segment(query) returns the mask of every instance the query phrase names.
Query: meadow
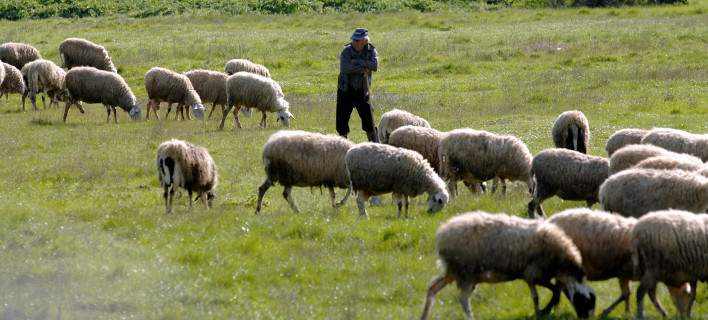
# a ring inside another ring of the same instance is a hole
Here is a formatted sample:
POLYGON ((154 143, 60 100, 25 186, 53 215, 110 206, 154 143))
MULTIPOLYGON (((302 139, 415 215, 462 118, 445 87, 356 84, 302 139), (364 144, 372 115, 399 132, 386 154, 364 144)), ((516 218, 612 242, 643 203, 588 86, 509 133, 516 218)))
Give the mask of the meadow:
MULTIPOLYGON (((257 188, 264 178, 260 149, 268 136, 281 128, 270 113, 267 129, 258 128, 259 114, 241 120, 245 128, 236 130, 231 117, 224 131, 217 131, 218 116, 209 121, 132 121, 120 110, 118 124, 105 124, 105 109, 99 105, 86 105, 86 115, 71 109, 66 125, 61 122, 63 107, 22 113, 18 95, 0 103, 0 319, 274 319, 411 319, 419 316, 428 282, 437 274, 434 235, 439 224, 458 213, 475 210, 525 215, 529 196, 524 185, 514 184, 506 195, 463 193, 438 214, 425 214, 425 195, 414 201, 407 219, 395 219, 395 207, 385 195, 383 205, 369 208, 370 219, 360 219, 353 200, 337 211, 330 207, 326 190, 294 189, 301 213, 292 213, 277 186, 268 191, 262 214, 254 216, 257 188), (172 214, 166 214, 155 168, 155 150, 162 141, 174 137, 207 147, 217 163, 220 179, 214 208, 207 211, 198 204, 189 212, 184 194, 172 214)), ((221 70, 228 59, 242 57, 266 65, 281 84, 296 117, 290 128, 333 134, 338 55, 355 27, 366 26, 380 55, 380 71, 373 75, 372 98, 377 118, 394 106, 424 116, 439 130, 467 127, 517 135, 536 153, 551 146, 550 127, 559 112, 577 108, 587 115, 591 128, 590 154, 605 155, 604 142, 615 130, 628 127, 673 127, 695 132, 708 132, 708 2, 700 0, 682 6, 552 9, 442 10, 425 14, 418 11, 241 16, 185 15, 139 19, 123 16, 95 18, 0 21, 0 39, 34 44, 46 58, 59 62, 58 45, 66 37, 84 37, 106 46, 119 70, 145 107, 144 73, 154 65, 182 71, 198 68, 221 70)), ((473 313, 480 319, 523 319, 533 315, 529 289, 521 280, 498 285, 480 285, 472 297, 473 313)), ((455 285, 440 292, 432 314, 434 319, 462 319, 455 285)), ((619 293, 616 280, 591 283, 598 295, 598 311, 610 304, 619 293)), ((708 315, 708 289, 701 283, 693 313, 701 319, 708 315)), ((585 204, 553 198, 543 204, 548 214, 585 204)), ((551 318, 571 318, 575 315, 565 297, 551 318)), ((352 115, 350 140, 366 141, 356 114, 352 115)), ((675 312, 663 285, 658 292, 665 306, 675 312)), ((618 307, 610 316, 624 319, 623 307, 618 307)), ((550 297, 548 290, 540 289, 543 303, 550 297)), ((649 317, 659 316, 647 303, 649 317)))

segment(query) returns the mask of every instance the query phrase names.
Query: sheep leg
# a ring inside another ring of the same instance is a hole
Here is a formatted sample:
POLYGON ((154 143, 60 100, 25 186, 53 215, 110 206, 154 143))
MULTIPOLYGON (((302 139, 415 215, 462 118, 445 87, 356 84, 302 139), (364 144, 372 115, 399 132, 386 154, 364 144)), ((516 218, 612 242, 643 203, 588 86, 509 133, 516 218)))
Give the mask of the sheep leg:
POLYGON ((29 91, 30 90, 25 90, 22 95, 22 110, 24 113, 25 109, 25 102, 27 95, 28 97, 29 91))
POLYGON ((691 310, 694 302, 695 302, 697 291, 697 284, 698 282, 694 280, 690 282, 691 289, 688 304, 685 316, 690 319, 691 317, 691 310))
MULTIPOLYGON (((651 295, 654 295, 654 299, 652 299, 653 303, 655 300, 655 296, 656 282, 651 279, 646 279, 646 276, 640 283, 639 287, 637 289, 637 294, 636 298, 637 302, 637 313, 636 315, 637 319, 644 319, 644 295, 649 292, 651 298, 651 295)), ((666 318, 666 312, 660 306, 655 303, 654 305, 662 316, 666 318)))
POLYGON ((169 196, 169 200, 167 206, 167 212, 170 213, 172 212, 173 203, 175 195, 175 187, 174 184, 170 190, 169 196))
POLYGON ((63 118, 63 122, 66 123, 66 121, 69 109, 71 105, 71 103, 70 102, 66 102, 65 107, 63 118))
POLYGON ((528 284, 533 302, 534 308, 534 312, 537 318, 540 317, 541 313, 539 309, 539 305, 538 296, 537 292, 535 288, 535 284, 529 283, 528 284))
POLYGON ((495 193, 498 188, 499 181, 499 177, 495 177, 493 178, 492 187, 492 193, 495 193))
POLYGON ((506 195, 507 188, 506 179, 501 177, 500 178, 502 186, 502 195, 506 195))
POLYGON ((197 196, 200 197, 201 197, 202 202, 206 209, 209 209, 210 207, 208 200, 208 196, 207 192, 202 192, 197 196))
MULTIPOLYGON (((471 294, 475 288, 475 283, 471 283, 464 285, 460 285, 460 294, 458 298, 467 319, 473 319, 472 313, 470 307, 470 303, 469 298, 471 294)), ((459 280, 458 283, 459 285, 459 280)))
POLYGON ((333 186, 329 186, 328 188, 330 196, 330 200, 331 200, 332 207, 336 207, 336 202, 335 197, 336 199, 336 194, 333 186))
POLYGON ((542 309, 538 315, 542 316, 550 314, 550 313, 555 306, 559 304, 560 300, 560 293, 561 295, 560 288, 556 285, 554 285, 549 282, 539 282, 538 284, 552 291, 552 296, 547 305, 542 309))
POLYGON ((238 107, 235 107, 233 112, 235 121, 235 125, 238 129, 242 129, 238 112, 239 111, 241 107, 240 106, 236 106, 238 107))
POLYGON ((254 213, 258 214, 261 211, 263 198, 266 192, 273 184, 267 177, 265 180, 258 189, 258 198, 256 212, 254 213))
POLYGON ((42 94, 41 97, 43 108, 43 110, 46 110, 47 109, 45 99, 46 101, 45 95, 47 94, 42 94))
POLYGON ((188 189, 188 197, 189 209, 192 210, 193 202, 193 193, 191 189, 188 189))
POLYGON ((300 212, 295 203, 292 193, 292 186, 286 186, 283 192, 283 196, 287 201, 290 206, 296 213, 300 212))
POLYGON ((365 206, 366 201, 368 197, 365 195, 363 191, 359 193, 357 197, 357 205, 361 217, 368 217, 368 215, 365 206))
POLYGON ((117 123, 117 111, 115 106, 112 106, 111 108, 113 112, 114 118, 114 123, 118 124, 117 123))
POLYGON ((447 285, 455 279, 453 277, 445 275, 440 275, 433 280, 429 285, 427 293, 424 307, 423 312, 420 319, 423 320, 427 319, 434 301, 435 295, 447 285))
POLYGON ((536 211, 541 217, 545 217, 545 214, 540 204, 546 199, 553 195, 549 194, 543 190, 543 185, 537 184, 535 188, 533 193, 532 200, 528 204, 528 214, 529 218, 535 218, 534 211, 536 211))
POLYGON ((227 106, 226 105, 225 110, 222 114, 222 119, 219 126, 219 130, 223 130, 223 126, 224 128, 225 121, 229 113, 230 112, 232 107, 231 106, 227 106))
POLYGON ((78 101, 76 104, 77 109, 83 114, 84 112, 85 114, 85 111, 81 103, 81 101, 78 101))
POLYGON ((598 201, 590 200, 586 200, 586 204, 588 208, 592 208, 592 206, 598 201))
POLYGON ((621 296, 617 299, 608 307, 602 311, 600 318, 604 318, 608 317, 609 313, 619 304, 624 301, 625 303, 625 313, 629 314, 630 310, 630 305, 629 300, 630 295, 629 280, 627 279, 621 278, 618 279, 621 290, 621 296))
POLYGON ((395 193, 394 192, 393 197, 397 205, 397 218, 400 218, 402 208, 403 204, 403 196, 400 194, 395 193))
POLYGON ((455 180, 449 179, 447 182, 448 190, 450 194, 450 196, 453 200, 457 195, 457 181, 455 180))
POLYGON ((216 104, 214 102, 212 105, 212 108, 208 115, 208 119, 210 120, 212 116, 212 115, 216 108, 216 104))
POLYGON ((36 94, 35 92, 31 92, 30 95, 30 100, 32 103, 33 107, 33 111, 37 111, 38 109, 36 103, 36 94))
POLYGON ((108 124, 110 121, 111 111, 110 106, 106 105, 103 106, 106 108, 107 114, 107 118, 106 123, 108 124))
POLYGON ((266 120, 266 113, 264 110, 262 113, 262 117, 260 126, 261 128, 265 128, 267 127, 266 120))
POLYGON ((147 104, 146 119, 147 120, 149 120, 149 117, 152 104, 152 100, 148 100, 147 104))
POLYGON ((404 196, 404 200, 405 216, 407 219, 408 215, 408 211, 410 199, 409 196, 405 195, 404 196))
POLYGON ((667 318, 668 317, 667 313, 659 301, 657 300, 656 295, 656 285, 654 285, 654 287, 650 290, 648 292, 650 299, 659 313, 661 314, 663 318, 667 318))
POLYGON ((166 208, 166 212, 169 213, 171 212, 170 202, 169 201, 170 196, 169 187, 170 186, 166 185, 164 187, 163 199, 164 197, 166 208))

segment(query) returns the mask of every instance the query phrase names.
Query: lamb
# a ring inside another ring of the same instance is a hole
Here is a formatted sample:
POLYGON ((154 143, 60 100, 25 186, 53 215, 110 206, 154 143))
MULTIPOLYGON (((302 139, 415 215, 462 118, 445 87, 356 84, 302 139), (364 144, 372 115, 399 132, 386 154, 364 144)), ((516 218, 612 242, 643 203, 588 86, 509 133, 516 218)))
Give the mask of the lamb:
POLYGON ((650 144, 658 146, 677 153, 684 153, 693 155, 699 158, 704 162, 708 162, 708 134, 694 134, 680 130, 665 128, 655 128, 647 133, 641 141, 642 144, 650 144))
POLYGON ((637 291, 637 318, 643 318, 643 296, 648 292, 651 299, 664 318, 667 316, 665 311, 658 306, 654 291, 659 280, 668 286, 674 302, 682 317, 690 318, 691 308, 696 296, 696 286, 698 281, 706 281, 708 277, 708 224, 708 215, 675 210, 668 210, 649 213, 638 220, 632 232, 633 259, 640 276, 641 281, 637 291))
POLYGON ((349 189, 349 180, 346 169, 345 158, 348 149, 354 145, 352 142, 342 137, 302 131, 291 131, 281 130, 272 135, 265 144, 263 150, 263 160, 266 174, 266 178, 258 190, 258 198, 256 214, 260 212, 264 195, 269 188, 278 182, 284 186, 283 196, 294 211, 299 212, 291 192, 293 186, 304 187, 311 187, 324 186, 329 190, 332 206, 336 208, 334 187, 349 189))
POLYGON ((565 148, 577 151, 586 154, 589 144, 590 134, 588 120, 582 112, 577 110, 562 112, 556 120, 552 129, 552 137, 556 148, 565 148))
POLYGON ((230 111, 235 105, 234 114, 237 128, 241 128, 238 112, 241 107, 252 108, 256 108, 262 112, 262 117, 260 125, 262 128, 266 128, 266 112, 273 112, 277 113, 277 121, 281 121, 285 127, 289 127, 290 119, 295 117, 289 112, 289 104, 285 99, 282 91, 280 85, 272 79, 255 74, 246 72, 238 72, 228 77, 226 84, 227 92, 227 105, 222 117, 220 124, 219 129, 223 131, 225 121, 230 111))
POLYGON ((260 75, 270 79, 271 76, 269 70, 264 66, 260 64, 254 63, 249 60, 245 59, 233 59, 228 61, 225 65, 225 73, 230 76, 238 72, 248 72, 260 75))
POLYGON ((190 106, 196 118, 202 120, 203 118, 204 108, 200 97, 187 76, 164 68, 157 67, 153 67, 145 74, 144 79, 146 90, 149 98, 146 119, 149 119, 150 109, 154 110, 155 116, 159 121, 158 111, 161 102, 165 101, 169 103, 178 103, 178 113, 182 114, 184 120, 184 114, 182 113, 183 107, 190 106))
POLYGON ((198 94, 203 103, 212 103, 212 109, 207 117, 210 119, 217 105, 221 106, 222 114, 226 104, 226 80, 228 76, 224 73, 207 70, 197 69, 185 73, 193 87, 198 94))
POLYGON ((81 101, 88 103, 101 103, 106 107, 108 123, 112 109, 115 123, 117 123, 116 107, 119 107, 128 113, 133 120, 140 120, 141 110, 138 101, 130 88, 125 81, 119 74, 98 69, 91 67, 75 67, 67 72, 64 81, 64 87, 67 91, 68 97, 63 118, 65 123, 70 106, 75 104, 83 114, 83 109, 79 103, 81 101))
MULTIPOLYGON (((457 129, 447 133, 440 143, 439 151, 440 163, 440 171, 443 177, 453 189, 457 180, 463 180, 469 185, 483 182, 496 177, 501 180, 503 186, 502 192, 506 194, 506 179, 514 181, 524 181, 530 188, 531 184, 529 172, 531 167, 532 156, 526 145, 517 137, 509 135, 499 135, 489 132, 470 129, 457 129)), ((492 190, 496 190, 496 182, 492 190)))
POLYGON ((19 70, 23 68, 25 64, 38 59, 42 59, 42 57, 38 50, 30 45, 22 43, 15 43, 9 42, 0 45, 0 60, 13 66, 19 70))
POLYGON ((478 283, 494 283, 522 279, 527 283, 530 289, 536 315, 540 316, 550 313, 553 307, 559 303, 561 289, 571 302, 579 318, 586 318, 593 314, 595 303, 595 293, 585 282, 581 254, 568 236, 556 225, 539 220, 528 220, 504 214, 491 214, 478 211, 463 214, 453 217, 438 228, 436 235, 436 249, 439 256, 438 264, 442 271, 429 285, 421 319, 427 319, 436 294, 447 285, 455 280, 460 291, 459 301, 467 318, 472 318, 469 302, 469 297, 478 283), (549 289, 554 293, 546 307, 540 310, 536 288, 537 284, 549 289), (552 278, 556 278, 556 284, 551 283, 552 278))
POLYGON ((388 143, 390 134, 396 129, 402 126, 410 125, 429 128, 431 127, 427 120, 406 111, 394 108, 394 109, 384 113, 381 117, 378 128, 378 142, 383 143, 388 143))
MULTIPOLYGON (((50 60, 38 59, 26 64, 22 69, 21 73, 27 88, 23 93, 22 100, 22 110, 25 111, 25 100, 28 95, 33 106, 33 110, 37 111, 36 100, 36 95, 41 92, 46 93, 50 98, 50 108, 52 104, 58 105, 58 101, 66 101, 66 93, 64 89, 64 84, 66 72, 50 60)), ((43 108, 46 108, 44 95, 42 97, 43 108)))
POLYGON ((678 154, 653 145, 637 144, 631 144, 633 145, 628 145, 618 150, 611 155, 609 162, 609 172, 611 176, 623 170, 631 168, 643 160, 651 157, 660 156, 665 156, 676 157, 680 155, 678 154))
POLYGON ((4 94, 7 99, 10 93, 14 93, 23 94, 25 90, 25 83, 21 71, 11 65, 7 63, 3 63, 4 68, 0 68, 4 70, 4 78, 1 82, 0 89, 0 96, 1 98, 4 94))
POLYGON ((641 129, 629 128, 619 130, 612 134, 607 141, 605 148, 608 154, 608 158, 612 156, 614 152, 627 145, 634 144, 641 144, 641 140, 648 131, 649 130, 641 129))
POLYGON ((105 47, 94 43, 85 39, 77 38, 67 38, 59 45, 59 54, 62 61, 62 67, 69 69, 79 66, 87 66, 110 72, 117 73, 117 71, 105 47))
POLYGON ((342 202, 346 200, 352 189, 358 193, 357 204, 361 216, 367 216, 365 201, 371 196, 391 192, 396 200, 398 208, 398 217, 400 217, 402 204, 405 202, 406 217, 408 211, 409 197, 414 197, 425 192, 429 195, 427 212, 433 213, 442 209, 447 202, 449 197, 444 181, 437 175, 427 161, 418 152, 377 143, 361 143, 350 148, 346 155, 346 166, 350 179, 349 191, 342 202))
POLYGON ((685 154, 680 154, 676 156, 658 156, 645 159, 639 162, 634 168, 653 169, 675 170, 674 169, 687 171, 700 172, 701 170, 708 169, 708 167, 696 157, 685 154))
POLYGON ((156 161, 158 174, 161 186, 164 190, 163 197, 165 200, 166 212, 171 214, 175 191, 179 187, 186 189, 188 193, 189 204, 189 208, 192 209, 192 193, 197 192, 197 199, 201 198, 204 204, 207 209, 212 206, 212 202, 215 197, 215 189, 218 183, 217 169, 215 164, 207 149, 197 146, 185 141, 174 139, 161 143, 157 150, 157 157, 156 161))
POLYGON ((598 201, 598 192, 601 185, 608 177, 609 165, 606 158, 587 155, 576 151, 559 148, 553 148, 541 151, 534 157, 530 171, 534 183, 532 195, 532 199, 528 204, 528 216, 533 219, 535 210, 541 216, 545 215, 541 204, 544 200, 556 195, 565 200, 585 200, 589 208, 598 201))
POLYGON ((609 177, 602 185, 599 192, 599 199, 604 210, 618 213, 624 216, 639 217, 649 212, 671 208, 695 212, 705 212, 708 208, 708 177, 691 172, 680 170, 628 169, 609 177))

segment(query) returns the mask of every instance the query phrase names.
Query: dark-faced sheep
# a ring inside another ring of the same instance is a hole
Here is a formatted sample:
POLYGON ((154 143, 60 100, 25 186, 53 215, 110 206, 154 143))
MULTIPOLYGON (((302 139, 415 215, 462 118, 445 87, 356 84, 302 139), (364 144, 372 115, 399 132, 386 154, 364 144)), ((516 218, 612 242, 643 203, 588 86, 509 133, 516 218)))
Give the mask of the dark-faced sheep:
POLYGON ((589 145, 590 134, 588 120, 582 112, 577 110, 562 112, 555 121, 552 130, 552 137, 556 148, 564 148, 577 151, 585 154, 589 145))
POLYGON ((158 147, 156 160, 158 175, 161 186, 164 190, 163 196, 165 200, 166 210, 169 214, 172 210, 172 206, 175 191, 179 187, 186 189, 188 193, 189 208, 192 209, 192 200, 193 192, 197 192, 197 199, 201 198, 206 208, 210 208, 212 200, 215 196, 214 190, 218 183, 218 177, 215 164, 207 149, 192 144, 181 140, 172 139, 163 143, 158 147))
POLYGON ((59 54, 62 61, 62 67, 69 69, 80 66, 84 66, 93 67, 97 69, 116 73, 117 71, 105 47, 94 43, 85 39, 77 38, 67 38, 59 45, 59 54))
POLYGON ((436 249, 439 257, 440 275, 433 279, 429 286, 421 319, 427 319, 436 294, 448 284, 455 282, 460 290, 459 301, 467 318, 472 318, 469 302, 469 298, 478 283, 495 283, 521 279, 528 283, 533 301, 535 314, 539 316, 550 313, 552 309, 560 300, 560 290, 566 295, 572 304, 579 318, 586 318, 592 315, 595 305, 595 293, 585 282, 581 255, 578 249, 563 231, 553 224, 538 220, 528 220, 504 214, 490 214, 482 212, 472 212, 455 216, 440 226, 436 234, 436 249), (536 288, 537 284, 553 291, 553 295, 546 308, 540 309, 536 288), (555 284, 551 282, 553 278, 557 279, 555 284))
POLYGON ((22 43, 15 43, 9 42, 0 45, 0 60, 11 65, 20 70, 24 67, 24 65, 32 61, 43 58, 42 57, 38 50, 30 45, 22 43))
POLYGON ((80 102, 91 103, 99 103, 103 104, 107 112, 107 122, 109 121, 111 110, 114 114, 114 122, 117 122, 116 107, 119 107, 128 113, 133 120, 140 120, 141 110, 137 99, 128 85, 125 81, 119 74, 98 69, 91 67, 75 67, 66 73, 64 84, 67 91, 68 96, 63 119, 65 123, 70 105, 76 105, 82 113, 84 112, 80 102))
POLYGON ((208 116, 209 120, 217 106, 220 106, 223 114, 227 100, 226 89, 226 81, 228 76, 225 73, 207 70, 197 69, 184 73, 187 77, 203 103, 212 103, 212 108, 208 116))

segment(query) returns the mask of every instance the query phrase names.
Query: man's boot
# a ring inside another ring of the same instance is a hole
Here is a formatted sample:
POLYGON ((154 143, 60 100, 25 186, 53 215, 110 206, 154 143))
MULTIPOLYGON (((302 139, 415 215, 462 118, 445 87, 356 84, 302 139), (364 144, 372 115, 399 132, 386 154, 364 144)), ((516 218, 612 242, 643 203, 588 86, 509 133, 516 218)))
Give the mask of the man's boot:
POLYGON ((378 135, 378 131, 377 127, 374 127, 374 130, 367 132, 366 131, 368 141, 377 143, 379 142, 378 135))

